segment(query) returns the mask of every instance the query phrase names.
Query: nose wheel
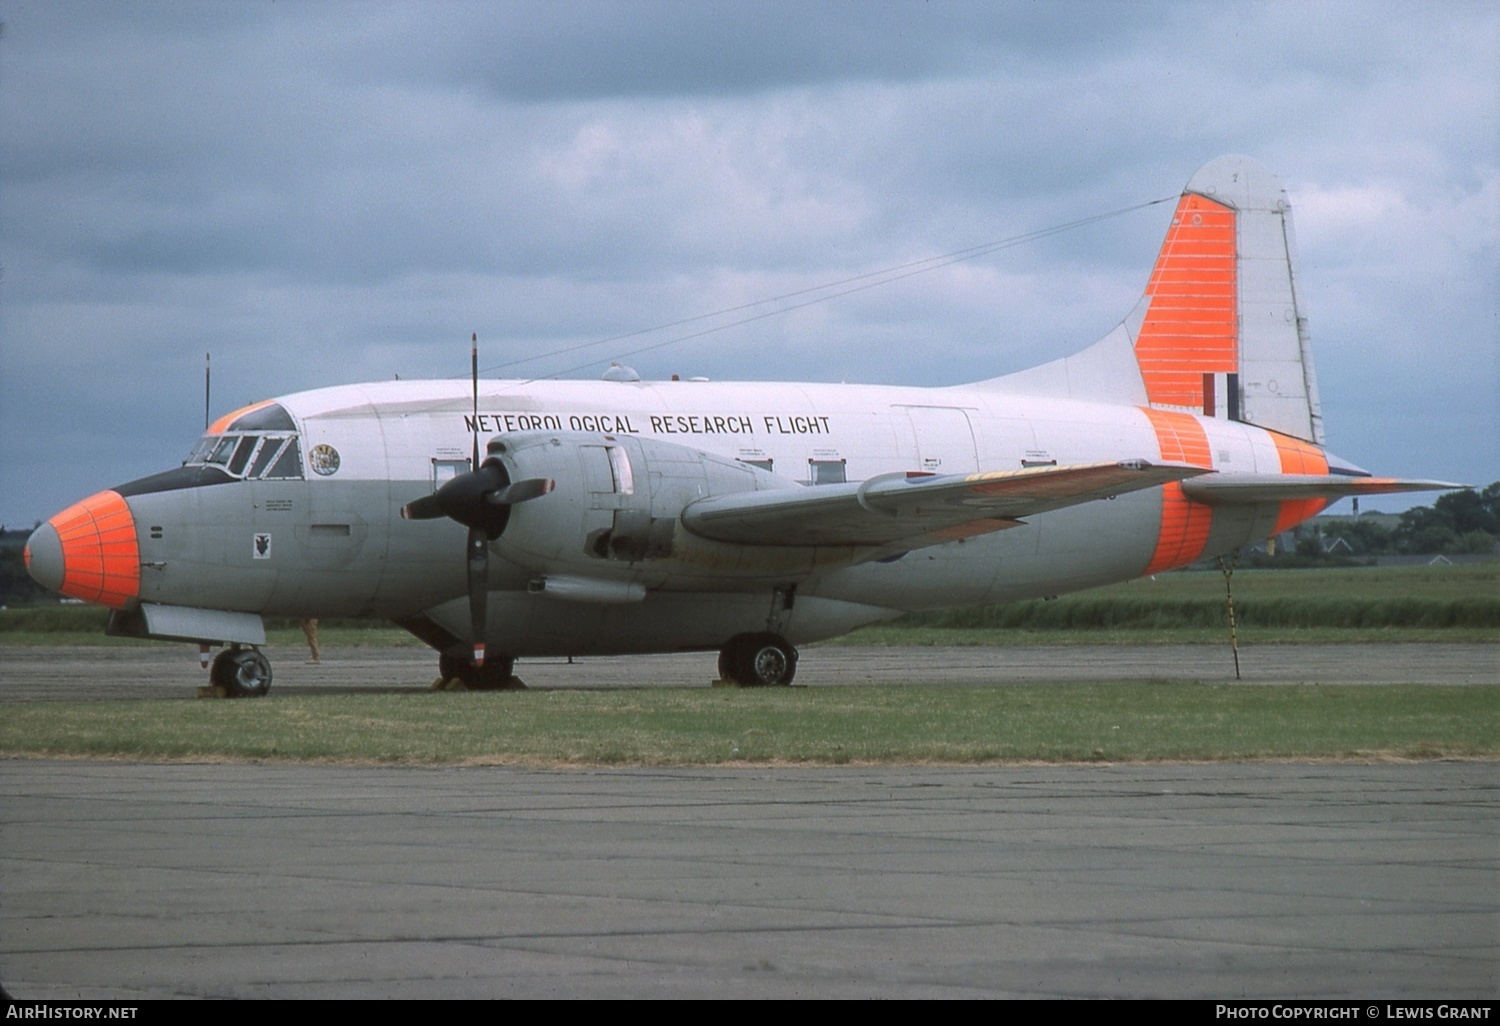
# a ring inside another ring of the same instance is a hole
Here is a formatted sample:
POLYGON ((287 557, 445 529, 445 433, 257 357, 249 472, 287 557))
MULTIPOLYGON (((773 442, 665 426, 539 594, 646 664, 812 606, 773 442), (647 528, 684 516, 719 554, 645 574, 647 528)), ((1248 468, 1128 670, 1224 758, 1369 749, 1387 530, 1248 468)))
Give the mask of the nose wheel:
POLYGON ((228 697, 262 697, 268 693, 272 682, 272 671, 269 661, 258 649, 234 647, 221 652, 213 661, 210 672, 210 683, 222 689, 228 697))
POLYGON ((797 649, 779 635, 766 632, 735 636, 720 651, 718 663, 720 677, 743 686, 771 686, 791 684, 795 676, 798 657, 797 649))

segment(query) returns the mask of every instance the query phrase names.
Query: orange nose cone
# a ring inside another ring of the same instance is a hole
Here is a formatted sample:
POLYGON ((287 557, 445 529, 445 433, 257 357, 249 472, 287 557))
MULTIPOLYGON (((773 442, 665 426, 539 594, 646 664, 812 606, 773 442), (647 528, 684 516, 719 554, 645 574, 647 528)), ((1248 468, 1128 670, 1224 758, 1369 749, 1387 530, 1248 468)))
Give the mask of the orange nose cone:
POLYGON ((133 517, 124 498, 114 491, 105 491, 83 500, 51 518, 28 538, 24 556, 29 572, 40 583, 64 595, 120 609, 139 594, 140 557, 133 517))

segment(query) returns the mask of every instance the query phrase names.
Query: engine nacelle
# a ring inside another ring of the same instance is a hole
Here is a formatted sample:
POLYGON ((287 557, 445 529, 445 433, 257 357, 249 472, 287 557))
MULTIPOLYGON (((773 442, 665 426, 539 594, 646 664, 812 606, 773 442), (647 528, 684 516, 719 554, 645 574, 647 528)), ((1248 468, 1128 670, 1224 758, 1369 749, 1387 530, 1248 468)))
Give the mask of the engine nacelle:
MULTIPOLYGON (((688 504, 709 496, 773 489, 799 489, 805 486, 752 466, 681 445, 640 437, 573 432, 528 432, 497 436, 489 441, 487 459, 499 459, 512 482, 546 477, 555 483, 550 493, 514 506, 494 548, 505 560, 559 581, 558 598, 582 580, 640 583, 646 587, 694 588, 696 578, 721 583, 726 575, 749 581, 785 582, 799 578, 833 561, 847 566, 847 554, 808 548, 745 547, 699 538, 682 527, 681 513, 688 504)), ((546 594, 545 582, 538 581, 533 588, 546 594)))

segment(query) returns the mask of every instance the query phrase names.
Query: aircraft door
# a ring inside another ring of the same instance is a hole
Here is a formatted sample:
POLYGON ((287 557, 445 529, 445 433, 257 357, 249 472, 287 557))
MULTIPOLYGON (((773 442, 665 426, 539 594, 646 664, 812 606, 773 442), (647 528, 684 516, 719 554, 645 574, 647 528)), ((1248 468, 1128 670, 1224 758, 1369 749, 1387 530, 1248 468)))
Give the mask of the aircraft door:
POLYGON ((975 439, 968 414, 964 409, 945 407, 910 406, 904 408, 912 434, 917 469, 937 474, 965 474, 977 472, 979 468, 975 439))

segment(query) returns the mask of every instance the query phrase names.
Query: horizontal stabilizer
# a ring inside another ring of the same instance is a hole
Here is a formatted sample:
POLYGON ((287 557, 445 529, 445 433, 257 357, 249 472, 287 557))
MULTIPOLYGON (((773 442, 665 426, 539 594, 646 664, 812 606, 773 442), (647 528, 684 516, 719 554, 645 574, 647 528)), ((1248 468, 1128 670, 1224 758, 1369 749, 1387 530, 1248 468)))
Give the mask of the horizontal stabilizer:
POLYGON ((779 546, 887 546, 898 542, 906 548, 918 548, 1017 526, 1021 517, 1152 487, 1210 472, 1205 468, 1184 464, 1130 460, 956 476, 886 474, 863 482, 792 489, 736 493, 701 499, 689 505, 682 514, 683 526, 700 537, 737 544, 779 546))
POLYGON ((1181 485, 1188 498, 1209 504, 1250 504, 1321 498, 1332 500, 1344 497, 1422 491, 1442 491, 1460 489, 1468 486, 1444 482, 1341 475, 1240 475, 1210 474, 1181 485))

